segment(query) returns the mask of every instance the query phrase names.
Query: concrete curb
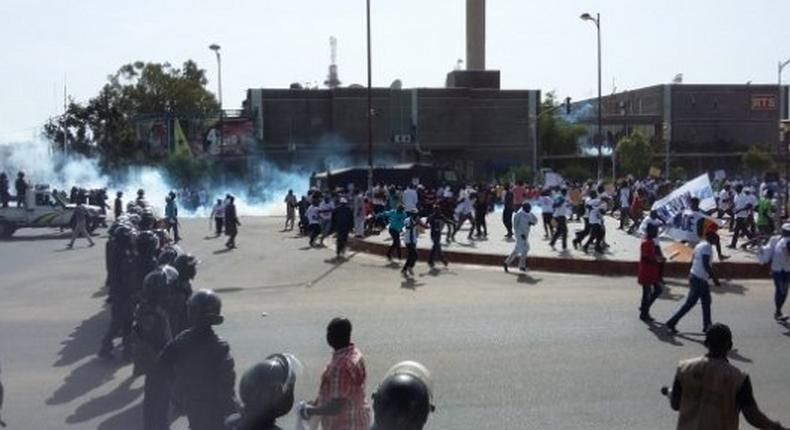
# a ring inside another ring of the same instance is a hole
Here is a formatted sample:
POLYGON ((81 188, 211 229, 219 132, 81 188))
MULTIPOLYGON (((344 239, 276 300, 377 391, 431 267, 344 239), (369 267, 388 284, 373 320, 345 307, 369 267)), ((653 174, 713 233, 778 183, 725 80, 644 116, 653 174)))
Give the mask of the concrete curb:
MULTIPOLYGON (((530 269, 534 270, 561 273, 578 274, 589 274, 603 276, 620 276, 635 277, 637 273, 637 262, 631 261, 614 260, 603 258, 595 260, 579 259, 569 259, 539 256, 530 256, 528 260, 530 269)), ((719 277, 723 279, 769 279, 769 269, 756 263, 730 262, 714 262, 714 269, 719 277)), ((501 255, 451 251, 445 251, 446 256, 450 262, 455 263, 501 267, 505 256, 501 255)), ((365 240, 355 239, 350 241, 350 246, 353 250, 381 256, 385 256, 389 246, 385 244, 375 243, 365 240)), ((684 278, 688 276, 691 263, 667 262, 665 268, 665 276, 672 278, 684 278)), ((429 255, 429 250, 423 249, 418 249, 418 254, 421 261, 426 261, 429 255)))

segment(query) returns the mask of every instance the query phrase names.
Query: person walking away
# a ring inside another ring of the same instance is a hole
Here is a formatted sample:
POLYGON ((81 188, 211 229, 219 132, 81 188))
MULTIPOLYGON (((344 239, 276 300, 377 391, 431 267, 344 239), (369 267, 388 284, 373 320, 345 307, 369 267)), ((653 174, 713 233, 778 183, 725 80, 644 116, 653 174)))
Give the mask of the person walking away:
POLYGON ((344 257, 347 246, 349 234, 350 234, 354 225, 354 215, 352 209, 348 206, 348 202, 345 197, 341 197, 339 201, 338 207, 334 209, 332 216, 332 224, 336 234, 336 258, 340 259, 344 257))
POLYGON ((319 209, 319 204, 318 200, 314 200, 311 205, 307 208, 306 212, 306 216, 308 224, 309 240, 309 246, 312 247, 316 246, 315 241, 321 233, 321 225, 319 209))
POLYGON ((28 188, 29 187, 26 181, 24 172, 19 171, 15 183, 15 187, 17 202, 17 207, 26 207, 26 203, 25 199, 28 188))
POLYGON ((708 351, 706 355, 698 358, 681 361, 678 366, 671 390, 661 389, 668 395, 672 409, 679 412, 677 430, 737 430, 739 426, 739 413, 742 413, 747 422, 756 428, 772 430, 787 430, 781 423, 772 421, 759 408, 754 398, 752 385, 749 375, 731 364, 727 357, 733 346, 731 329, 724 324, 716 323, 706 332, 704 344, 708 351))
POLYGON ((211 219, 213 220, 215 229, 215 236, 218 237, 222 234, 222 232, 224 225, 224 219, 225 207, 221 199, 218 199, 212 208, 211 215, 211 219))
POLYGON ((629 210, 632 223, 628 230, 628 234, 634 234, 641 224, 643 216, 644 210, 644 191, 641 187, 634 192, 634 195, 631 202, 630 212, 629 210))
POLYGON ((742 185, 738 185, 736 188, 736 196, 734 202, 733 216, 735 217, 735 226, 731 243, 728 247, 732 249, 737 248, 737 243, 741 235, 745 235, 748 239, 749 236, 747 219, 752 210, 751 200, 749 195, 745 191, 742 185))
POLYGON ((503 205, 502 222, 506 229, 506 233, 505 238, 510 240, 513 236, 512 217, 514 213, 514 198, 512 190, 509 183, 505 183, 504 186, 503 205))
POLYGON ((362 353, 351 340, 352 326, 350 320, 343 318, 334 318, 327 327, 326 339, 328 344, 334 351, 330 362, 322 374, 320 387, 317 399, 308 403, 299 411, 302 419, 308 420, 312 417, 317 416, 321 417, 321 430, 368 430, 370 423, 370 413, 365 394, 366 372, 365 360, 362 353))
POLYGON ((284 231, 292 231, 294 228, 296 213, 297 199, 290 188, 283 202, 286 204, 286 218, 285 222, 284 231))
POLYGON ((457 233, 465 223, 468 220, 470 224, 470 230, 467 239, 472 240, 474 231, 475 221, 473 215, 473 209, 474 205, 473 200, 473 196, 468 193, 464 193, 460 198, 455 209, 455 213, 456 225, 453 231, 451 238, 454 242, 457 233))
POLYGON ((72 249, 76 239, 80 237, 85 237, 89 243, 89 246, 94 246, 95 244, 87 230, 87 221, 88 213, 83 203, 78 203, 74 210, 71 222, 72 226, 72 236, 67 248, 72 249))
POLYGON ((236 248, 236 244, 235 240, 238 233, 238 228, 241 224, 237 216, 235 201, 235 197, 231 195, 228 195, 224 209, 225 225, 225 233, 228 237, 226 244, 227 249, 232 249, 236 248))
POLYGON ((438 204, 433 206, 433 211, 428 218, 428 224, 430 228, 430 235, 432 242, 432 246, 428 262, 429 267, 433 268, 437 260, 441 261, 446 268, 448 266, 448 262, 443 252, 441 244, 441 238, 445 223, 452 223, 452 220, 448 219, 442 212, 441 208, 438 204))
POLYGON ((787 298, 788 292, 788 283, 790 280, 790 223, 787 223, 782 226, 782 231, 781 236, 772 237, 761 249, 760 256, 760 263, 770 263, 771 276, 775 287, 775 308, 774 319, 780 322, 786 322, 789 318, 783 314, 782 309, 787 298))
POLYGON ((585 253, 589 253, 589 246, 594 243, 594 248, 595 252, 600 254, 604 252, 603 242, 604 238, 603 219, 604 213, 606 209, 606 205, 602 200, 598 198, 598 193, 595 191, 590 191, 590 198, 586 203, 588 211, 590 230, 589 238, 582 248, 585 253))
POLYGON ((166 200, 165 215, 167 222, 168 226, 167 231, 173 231, 174 243, 178 243, 181 239, 179 235, 178 208, 175 202, 176 197, 175 193, 171 191, 166 200))
POLYGON ((403 234, 404 238, 404 244, 407 250, 407 258, 401 271, 403 276, 414 275, 413 269, 418 258, 417 245, 419 233, 417 228, 420 227, 426 228, 430 227, 420 221, 419 214, 416 210, 412 211, 404 222, 403 234))
POLYGON ((477 197, 474 204, 474 213, 476 237, 481 238, 487 238, 487 230, 486 217, 488 213, 490 202, 490 196, 489 192, 485 186, 481 185, 477 194, 477 197))
POLYGON ((321 235, 319 240, 319 244, 322 245, 325 238, 331 233, 332 225, 332 213, 335 207, 335 206, 331 199, 331 197, 328 192, 324 197, 319 206, 319 211, 321 230, 321 235))
POLYGON ((398 260, 402 258, 400 243, 401 232, 403 228, 404 222, 407 217, 404 207, 401 205, 394 210, 389 210, 381 213, 376 217, 387 219, 388 223, 388 230, 392 239, 392 243, 386 254, 389 261, 392 261, 392 255, 395 250, 398 260))
POLYGON ((588 189, 584 195, 582 199, 582 212, 583 230, 576 232, 574 240, 572 241, 574 249, 578 249, 582 244, 585 238, 589 236, 591 232, 591 227, 589 221, 589 212, 590 212, 588 204, 589 200, 591 200, 591 194, 595 193, 595 190, 588 189))
POLYGON ((719 286, 721 285, 712 268, 712 258, 713 248, 711 244, 716 233, 712 229, 706 232, 706 238, 696 246, 693 253, 689 279, 690 288, 686 301, 676 313, 665 324, 666 328, 672 333, 677 333, 676 326, 680 319, 696 305, 697 301, 701 301, 703 320, 703 331, 705 331, 711 326, 711 298, 709 280, 713 281, 714 285, 719 286))
POLYGON ((553 250, 558 239, 562 239, 562 247, 563 251, 567 249, 567 219, 570 213, 570 204, 567 198, 567 189, 562 188, 559 195, 555 196, 553 207, 553 218, 556 225, 556 229, 550 244, 553 250))
POLYGON ((536 225, 538 221, 536 216, 531 213, 531 205, 527 202, 523 202, 521 208, 513 217, 513 223, 516 236, 516 243, 514 249, 511 253, 505 260, 503 264, 505 272, 509 272, 509 266, 514 262, 517 257, 519 258, 519 269, 523 272, 527 272, 527 258, 529 250, 529 234, 532 226, 536 225))
POLYGON ((642 287, 642 295, 639 318, 643 321, 648 322, 655 321, 650 314, 650 308, 655 301, 663 292, 660 275, 660 265, 664 257, 660 253, 660 248, 656 241, 658 233, 658 228, 653 225, 648 225, 647 230, 647 235, 643 240, 640 247, 640 258, 638 266, 638 282, 642 287))
POLYGON ((774 196, 773 190, 767 190, 765 195, 758 201, 755 211, 757 215, 756 224, 759 235, 763 241, 764 240, 771 236, 774 232, 773 220, 774 214, 773 200, 774 196))
POLYGON ((304 235, 308 234, 308 227, 309 225, 306 214, 307 214, 307 210, 311 205, 310 201, 307 197, 303 195, 299 201, 298 206, 299 222, 300 234, 304 235))
POLYGON ((542 213, 542 219, 544 230, 544 239, 550 240, 554 236, 553 215, 554 210, 553 206, 554 202, 551 196, 551 191, 547 189, 542 191, 538 199, 538 203, 542 213))
POLYGON ((729 223, 730 227, 730 231, 732 231, 733 223, 733 216, 732 212, 733 208, 733 198, 730 184, 725 184, 723 188, 719 191, 717 199, 718 218, 723 221, 726 214, 730 217, 729 223))

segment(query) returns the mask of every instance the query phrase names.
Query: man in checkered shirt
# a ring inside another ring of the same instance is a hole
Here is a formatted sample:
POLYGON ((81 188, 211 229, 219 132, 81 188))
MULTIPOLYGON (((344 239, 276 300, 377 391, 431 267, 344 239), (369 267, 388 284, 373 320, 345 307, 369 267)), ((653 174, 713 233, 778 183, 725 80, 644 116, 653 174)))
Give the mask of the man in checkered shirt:
POLYGON ((321 416, 321 426, 323 430, 367 430, 370 425, 370 414, 368 405, 365 398, 365 387, 366 373, 364 359, 361 352, 351 341, 352 326, 349 320, 344 318, 335 318, 327 325, 327 342, 334 350, 333 355, 322 376, 318 398, 302 410, 302 417, 308 419, 313 416, 321 416))

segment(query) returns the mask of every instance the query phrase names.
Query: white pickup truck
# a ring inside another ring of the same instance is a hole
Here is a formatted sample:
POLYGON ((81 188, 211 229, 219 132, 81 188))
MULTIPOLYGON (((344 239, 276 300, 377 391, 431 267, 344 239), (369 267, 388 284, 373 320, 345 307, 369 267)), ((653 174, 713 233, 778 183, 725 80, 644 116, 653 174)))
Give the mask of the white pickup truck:
MULTIPOLYGON (((75 205, 68 202, 55 192, 51 191, 48 185, 37 185, 28 189, 25 196, 25 207, 17 207, 13 201, 8 208, 0 208, 0 238, 7 238, 12 236, 18 228, 70 228, 75 205)), ((98 225, 102 223, 105 217, 99 207, 85 205, 88 212, 87 227, 89 232, 93 231, 98 225)))

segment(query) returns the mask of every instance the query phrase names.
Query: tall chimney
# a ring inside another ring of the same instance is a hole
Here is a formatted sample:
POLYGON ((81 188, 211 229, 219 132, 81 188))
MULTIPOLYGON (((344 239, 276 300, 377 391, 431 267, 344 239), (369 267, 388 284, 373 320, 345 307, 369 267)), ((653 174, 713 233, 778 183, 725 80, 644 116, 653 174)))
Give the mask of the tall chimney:
POLYGON ((485 70, 485 38, 486 34, 485 27, 485 0, 466 0, 466 50, 467 70, 485 70))

